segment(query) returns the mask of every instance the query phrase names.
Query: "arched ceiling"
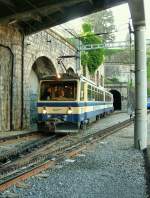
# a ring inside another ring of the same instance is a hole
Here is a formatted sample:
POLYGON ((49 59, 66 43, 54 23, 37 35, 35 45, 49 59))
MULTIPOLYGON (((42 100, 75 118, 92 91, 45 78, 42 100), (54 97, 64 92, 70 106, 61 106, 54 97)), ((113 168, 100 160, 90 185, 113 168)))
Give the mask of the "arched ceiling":
POLYGON ((0 0, 0 24, 13 24, 18 26, 23 30, 26 35, 34 33, 39 31, 68 21, 74 18, 86 15, 91 13, 109 8, 119 4, 127 2, 127 0, 0 0))
POLYGON ((56 75, 56 70, 52 62, 51 61, 51 60, 44 56, 40 57, 34 62, 34 63, 32 67, 33 70, 36 74, 39 80, 43 78, 44 76, 55 75, 56 75))

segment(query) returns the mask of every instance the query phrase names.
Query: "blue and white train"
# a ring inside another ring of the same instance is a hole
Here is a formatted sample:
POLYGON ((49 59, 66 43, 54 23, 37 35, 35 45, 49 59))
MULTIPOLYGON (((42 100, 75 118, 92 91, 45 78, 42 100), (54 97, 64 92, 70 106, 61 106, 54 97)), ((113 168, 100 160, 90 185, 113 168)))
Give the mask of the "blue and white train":
POLYGON ((147 102, 147 109, 150 109, 150 97, 148 97, 147 102))
POLYGON ((79 131, 79 129, 84 127, 88 123, 113 111, 113 95, 109 92, 108 92, 102 87, 97 87, 95 83, 82 76, 77 76, 73 77, 66 74, 62 74, 61 78, 54 77, 50 77, 40 81, 40 89, 39 100, 37 104, 38 114, 38 129, 44 131, 50 131, 58 133, 62 132, 64 133, 75 132, 79 131))

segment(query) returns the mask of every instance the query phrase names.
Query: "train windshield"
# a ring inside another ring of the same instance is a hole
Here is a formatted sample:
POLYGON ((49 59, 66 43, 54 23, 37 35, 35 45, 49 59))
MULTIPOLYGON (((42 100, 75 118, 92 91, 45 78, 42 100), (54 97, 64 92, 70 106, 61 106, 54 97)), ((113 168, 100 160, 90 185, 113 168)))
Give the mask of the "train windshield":
POLYGON ((77 99, 77 81, 44 81, 41 83, 40 92, 40 100, 45 101, 73 101, 77 99))

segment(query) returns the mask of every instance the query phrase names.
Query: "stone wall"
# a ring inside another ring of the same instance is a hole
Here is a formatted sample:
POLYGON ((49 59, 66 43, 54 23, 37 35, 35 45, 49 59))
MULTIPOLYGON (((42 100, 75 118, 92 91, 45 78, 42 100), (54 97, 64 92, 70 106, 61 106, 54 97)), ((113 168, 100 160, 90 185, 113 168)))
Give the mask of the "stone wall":
POLYGON ((105 84, 105 87, 107 91, 111 91, 114 90, 118 91, 121 95, 121 110, 126 112, 128 107, 128 84, 126 83, 121 83, 119 84, 105 84))
POLYGON ((109 63, 105 63, 104 67, 105 69, 105 78, 110 79, 114 79, 114 78, 118 80, 118 82, 128 82, 130 79, 131 76, 134 83, 134 72, 133 74, 134 69, 134 65, 122 64, 109 63), (131 70, 132 72, 129 71, 131 70))
MULTIPOLYGON (((58 73, 62 73, 66 72, 67 69, 72 68, 75 73, 76 71, 76 59, 74 58, 66 58, 62 59, 63 65, 64 63, 65 69, 62 64, 58 64, 58 58, 61 56, 76 55, 76 49, 67 43, 63 38, 53 31, 51 30, 46 30, 48 31, 43 31, 30 36, 25 37, 24 52, 24 128, 26 128, 30 127, 31 123, 30 122, 32 118, 31 111, 31 106, 35 102, 33 101, 34 99, 36 104, 38 97, 38 92, 36 97, 35 91, 33 85, 31 88, 31 78, 33 71, 34 70, 35 76, 36 74, 39 79, 41 77, 42 73, 46 75, 52 75, 58 73), (36 62, 36 68, 35 70, 34 68, 36 62)), ((35 111, 34 108, 33 111, 35 111)))
POLYGON ((0 26, 0 131, 2 130, 19 129, 21 124, 20 121, 19 117, 21 117, 20 113, 21 99, 21 63, 22 59, 21 61, 22 44, 21 46, 22 37, 21 35, 15 27, 5 26, 0 26), (11 77, 11 75, 12 71, 13 73, 11 77), (12 91, 11 89, 12 86, 12 91))
POLYGON ((47 69, 47 74, 52 74, 52 70, 56 73, 66 72, 66 69, 72 68, 73 71, 76 72, 76 57, 72 58, 62 59, 62 61, 65 66, 65 68, 60 64, 58 64, 57 58, 60 56, 73 55, 73 57, 76 53, 76 49, 72 46, 67 43, 63 38, 56 33, 50 30, 40 32, 36 34, 25 37, 19 32, 17 28, 10 26, 0 26, 0 131, 19 130, 23 127, 24 128, 30 128, 30 88, 31 84, 34 84, 33 80, 38 79, 35 75, 37 75, 33 67, 36 62, 37 66, 35 67, 42 67, 47 69), (44 57, 44 62, 40 62, 40 57, 44 57), (23 80, 23 95, 22 92, 22 78, 23 80), (23 111, 23 121, 22 118, 22 109, 23 111), (46 67, 48 63, 49 67, 46 67), (23 98, 23 104, 22 101, 22 96, 23 98), (35 77, 32 79, 33 75, 35 77))
POLYGON ((107 88, 111 90, 113 89, 119 91, 119 92, 121 95, 122 100, 121 102, 123 111, 127 111, 129 103, 130 105, 131 103, 134 107, 134 95, 135 80, 134 65, 125 64, 109 63, 105 63, 104 67, 105 69, 105 87, 109 87, 107 88), (129 83, 131 86, 132 87, 129 87, 129 83), (132 86, 130 83, 132 82, 132 86), (118 85, 119 83, 119 87, 118 85))

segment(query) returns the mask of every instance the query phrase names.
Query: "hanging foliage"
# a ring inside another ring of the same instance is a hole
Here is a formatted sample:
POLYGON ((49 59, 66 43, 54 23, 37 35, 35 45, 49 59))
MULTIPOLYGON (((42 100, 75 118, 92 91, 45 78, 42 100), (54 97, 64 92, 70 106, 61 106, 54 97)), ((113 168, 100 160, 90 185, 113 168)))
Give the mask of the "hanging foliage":
POLYGON ((92 14, 85 17, 84 18, 83 20, 87 23, 91 23, 91 24, 93 28, 95 33, 105 33, 107 34, 102 34, 101 37, 104 42, 104 43, 109 42, 113 42, 115 38, 115 34, 112 32, 115 32, 116 28, 114 24, 114 18, 113 14, 111 10, 105 10, 95 13, 92 14))
MULTIPOLYGON (((94 74, 95 72, 102 63, 104 59, 104 50, 102 47, 101 49, 91 50, 82 52, 81 55, 81 63, 83 67, 87 67, 90 74, 94 74)), ((93 31, 92 33, 92 27, 90 23, 85 23, 82 25, 83 33, 81 35, 81 39, 82 45, 103 44, 102 43, 102 39, 98 36, 95 35, 93 31)))

